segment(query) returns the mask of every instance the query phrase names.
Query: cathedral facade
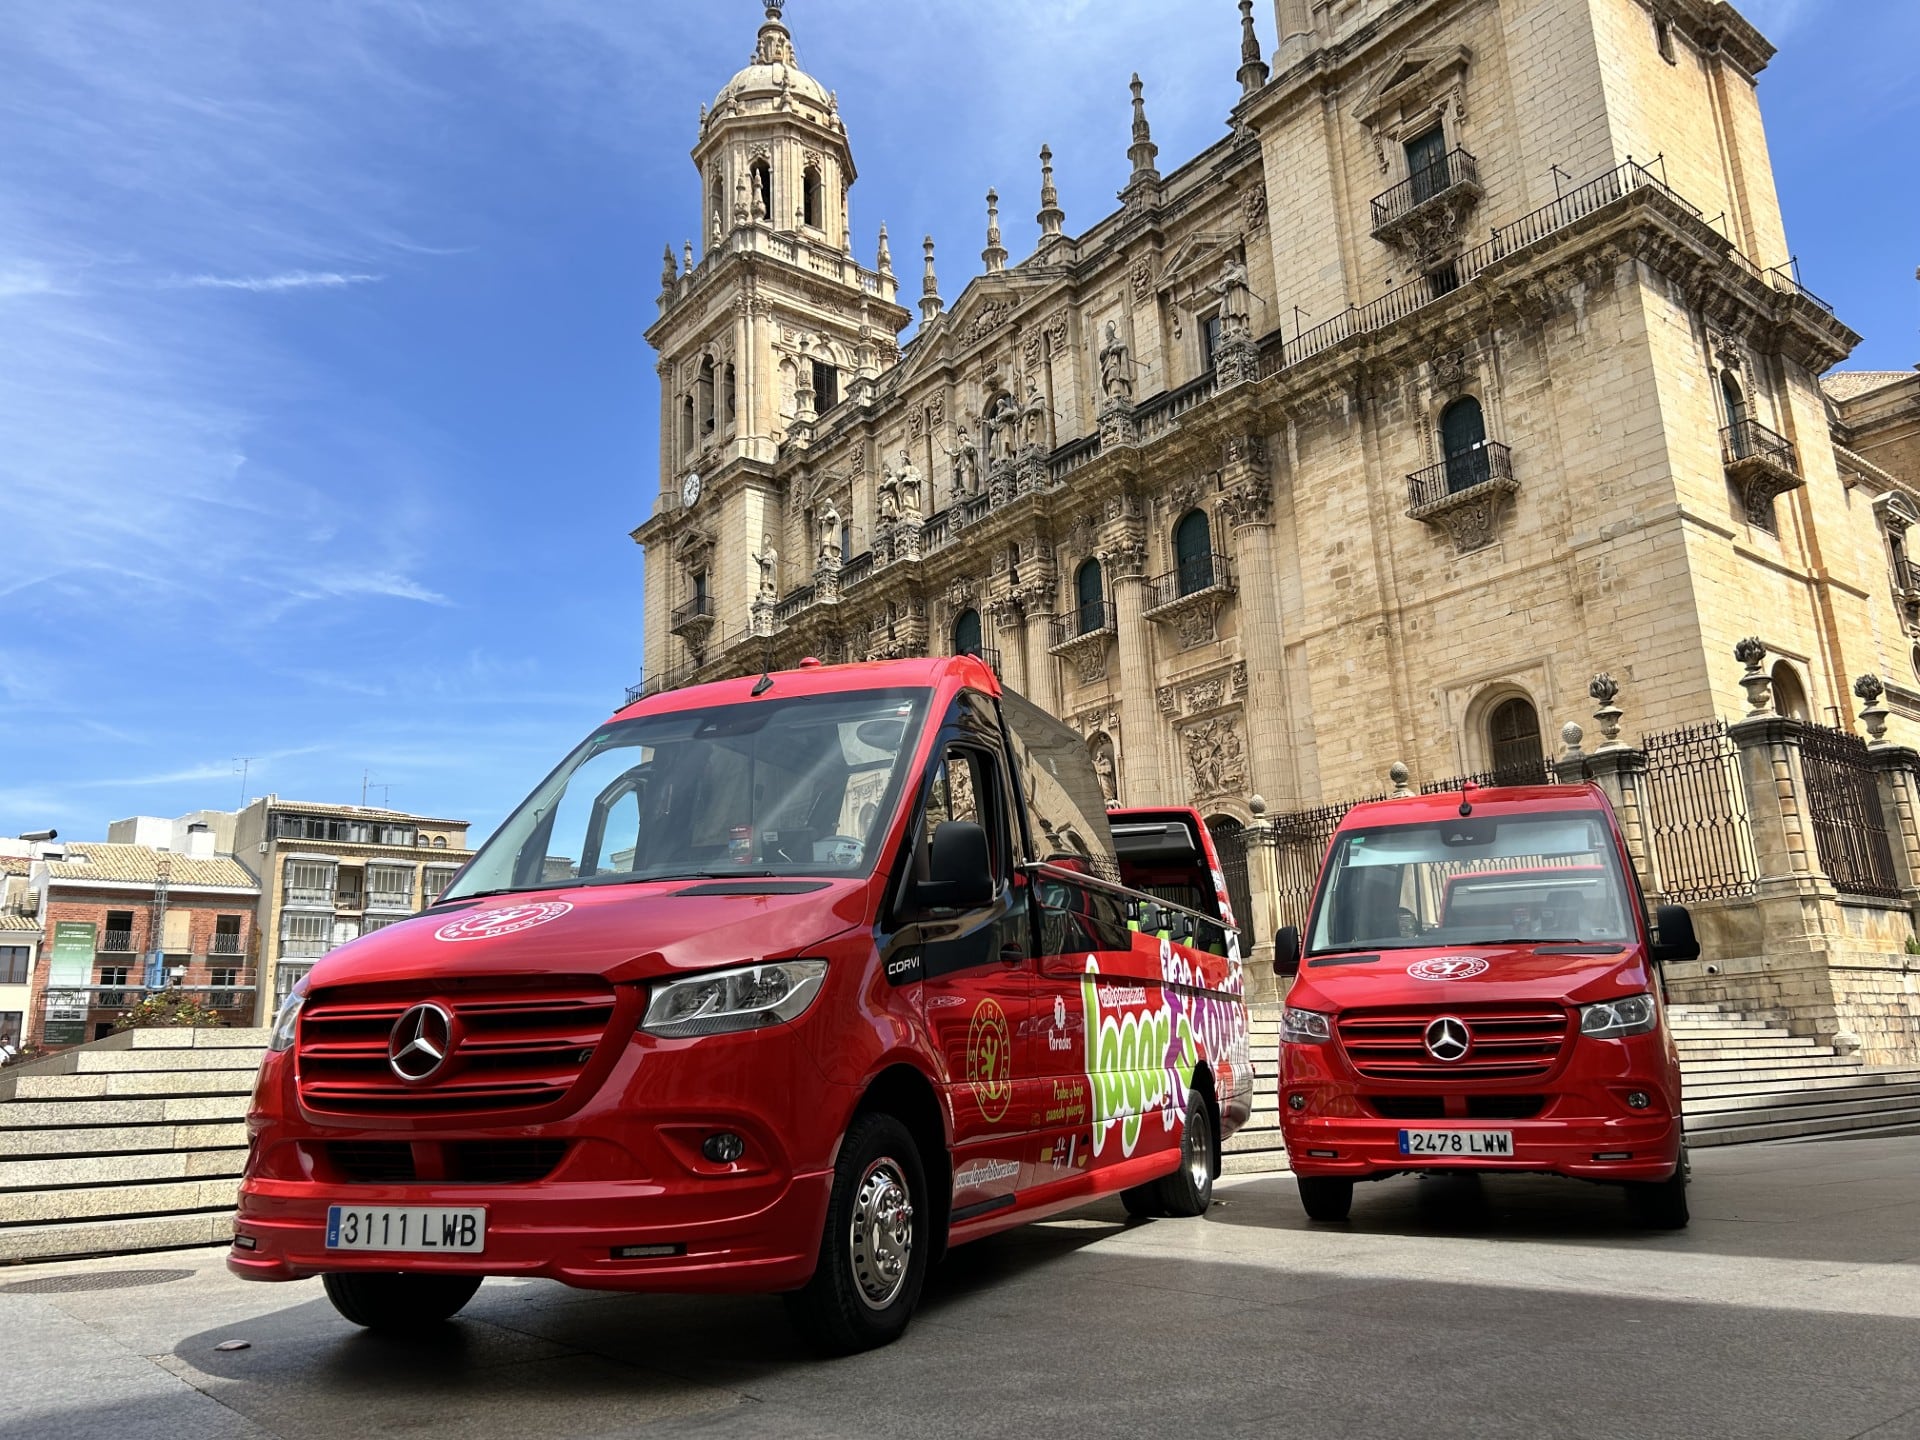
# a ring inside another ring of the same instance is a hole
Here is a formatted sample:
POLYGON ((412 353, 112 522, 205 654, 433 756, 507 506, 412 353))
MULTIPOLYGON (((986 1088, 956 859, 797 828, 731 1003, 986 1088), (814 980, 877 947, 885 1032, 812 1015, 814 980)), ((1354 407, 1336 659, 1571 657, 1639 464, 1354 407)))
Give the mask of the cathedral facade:
MULTIPOLYGON (((1184 165, 1162 167, 1139 77, 1132 86, 1132 175, 1113 213, 1070 235, 1041 151, 1038 249, 1015 261, 989 195, 982 268, 947 302, 930 241, 903 254, 912 312, 884 229, 872 267, 855 261, 844 198, 856 171, 837 96, 801 69, 779 4, 770 4, 753 58, 704 113, 696 148, 706 247, 666 256, 656 324, 662 406, 659 500, 633 537, 645 547, 644 691, 778 665, 980 650, 1009 684, 1077 727, 1119 803, 1195 803, 1231 827, 1257 791, 1276 814, 1379 792, 1394 760, 1426 782, 1458 775, 1538 776, 1563 721, 1588 719, 1593 672, 1611 672, 1634 724, 1650 732, 1743 711, 1736 643, 1761 638, 1782 712, 1850 726, 1854 676, 1883 676, 1897 727, 1920 718, 1920 605, 1901 546, 1913 501, 1888 470, 1838 445, 1821 379, 1859 340, 1801 281, 1787 246, 1755 90, 1773 48, 1724 0, 1276 0, 1277 46, 1264 46, 1251 0, 1239 0, 1239 71, 1221 79, 1229 131, 1184 165)), ((1222 47, 1232 56, 1233 5, 1219 0, 1222 47)))

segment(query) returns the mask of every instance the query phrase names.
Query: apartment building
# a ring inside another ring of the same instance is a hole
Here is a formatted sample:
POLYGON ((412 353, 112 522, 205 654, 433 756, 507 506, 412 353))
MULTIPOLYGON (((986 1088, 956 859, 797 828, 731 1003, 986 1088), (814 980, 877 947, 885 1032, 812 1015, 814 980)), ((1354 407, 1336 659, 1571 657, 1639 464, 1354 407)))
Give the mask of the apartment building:
POLYGON ((435 901, 473 852, 466 847, 469 822, 409 814, 382 808, 285 801, 268 794, 232 815, 234 856, 258 878, 262 1022, 323 955, 342 944, 410 916, 435 901))

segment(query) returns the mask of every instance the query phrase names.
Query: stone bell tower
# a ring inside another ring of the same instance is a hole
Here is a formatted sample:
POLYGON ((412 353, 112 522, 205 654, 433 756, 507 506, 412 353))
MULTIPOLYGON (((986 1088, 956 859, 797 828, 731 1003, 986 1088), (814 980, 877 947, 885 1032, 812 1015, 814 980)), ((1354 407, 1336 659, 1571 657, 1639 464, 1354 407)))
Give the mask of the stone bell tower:
POLYGON ((806 445, 820 416, 860 394, 898 358, 897 336, 911 318, 900 305, 884 224, 872 269, 854 260, 846 199, 857 173, 836 96, 801 68, 783 14, 786 0, 768 0, 752 58, 702 111, 692 158, 701 178, 701 255, 689 239, 678 256, 669 244, 662 269, 661 316, 646 335, 661 357, 660 491, 653 516, 633 533, 647 551, 644 665, 650 687, 704 659, 711 647, 748 625, 755 600, 780 594, 802 576, 803 557, 776 554, 785 516, 773 464, 784 446, 806 445))

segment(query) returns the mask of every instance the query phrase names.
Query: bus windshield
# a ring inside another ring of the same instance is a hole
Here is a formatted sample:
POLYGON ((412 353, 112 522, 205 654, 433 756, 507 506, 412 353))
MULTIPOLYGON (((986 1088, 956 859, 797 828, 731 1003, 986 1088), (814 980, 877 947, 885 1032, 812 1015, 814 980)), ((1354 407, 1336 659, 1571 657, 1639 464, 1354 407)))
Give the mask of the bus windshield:
POLYGON ((926 711, 928 691, 891 689, 749 702, 645 716, 609 724, 592 735, 519 807, 442 896, 442 902, 486 894, 685 877, 744 875, 858 876, 869 873, 901 793, 926 711))
POLYGON ((1501 816, 1484 815, 1354 831, 1341 836, 1330 856, 1310 932, 1309 953, 1503 943, 1625 943, 1635 932, 1630 901, 1606 821, 1598 812, 1582 811, 1501 816))

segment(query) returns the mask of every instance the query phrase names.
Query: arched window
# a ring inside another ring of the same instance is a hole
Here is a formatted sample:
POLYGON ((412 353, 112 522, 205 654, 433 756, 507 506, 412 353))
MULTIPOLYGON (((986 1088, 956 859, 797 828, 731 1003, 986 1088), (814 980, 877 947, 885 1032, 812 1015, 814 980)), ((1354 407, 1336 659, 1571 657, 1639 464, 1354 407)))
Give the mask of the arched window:
POLYGON ((1106 622, 1102 567, 1097 560, 1089 559, 1080 566, 1075 575, 1076 609, 1076 635, 1084 635, 1105 628, 1106 622))
POLYGON ((1540 783, 1544 777, 1544 757, 1538 713, 1530 701, 1520 696, 1502 702, 1493 709, 1488 719, 1488 728, 1491 768, 1497 783, 1540 783))
POLYGON ((691 452, 696 444, 697 436, 695 414, 695 399, 691 393, 683 397, 682 410, 682 452, 691 452))
POLYGON ((1805 722, 1811 719, 1812 713, 1805 689, 1794 667, 1786 661, 1779 661, 1772 669, 1774 704, 1775 711, 1783 717, 1805 722))
POLYGON ((806 227, 817 229, 823 228, 823 203, 821 174, 817 166, 808 165, 803 174, 803 222, 806 227))
POLYGON ((711 434, 715 428, 715 367, 711 355, 702 359, 696 387, 698 417, 701 435, 711 434))
POLYGON ((437 849, 443 849, 447 847, 447 843, 445 837, 436 835, 432 841, 432 848, 437 849))
POLYGON ((1485 446, 1486 434, 1482 408, 1477 398, 1466 396, 1452 402, 1442 413, 1440 427, 1449 493, 1457 492, 1489 480, 1490 474, 1485 446))
POLYGON ((773 195, 770 165, 765 159, 753 161, 750 176, 750 184, 754 198, 756 219, 769 220, 773 213, 773 195))
POLYGON ((724 413, 726 425, 731 429, 737 422, 737 372, 734 364, 729 361, 724 372, 724 413))
POLYGON ((977 610, 969 608, 961 613, 956 620, 953 631, 953 654, 958 655, 979 654, 983 653, 983 644, 981 618, 977 610))
POLYGON ((1187 513, 1177 524, 1174 534, 1174 544, 1179 595, 1188 595, 1211 587, 1215 582, 1215 570, 1208 516, 1203 510, 1196 509, 1187 513))
POLYGON ((1720 386, 1727 427, 1728 453, 1734 459, 1744 458, 1750 454, 1752 437, 1749 432, 1747 402, 1740 383, 1731 371, 1720 371, 1720 386))

